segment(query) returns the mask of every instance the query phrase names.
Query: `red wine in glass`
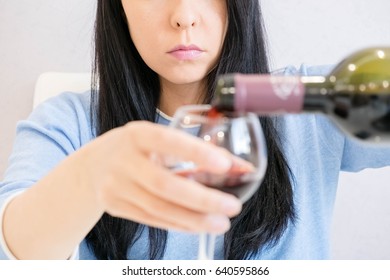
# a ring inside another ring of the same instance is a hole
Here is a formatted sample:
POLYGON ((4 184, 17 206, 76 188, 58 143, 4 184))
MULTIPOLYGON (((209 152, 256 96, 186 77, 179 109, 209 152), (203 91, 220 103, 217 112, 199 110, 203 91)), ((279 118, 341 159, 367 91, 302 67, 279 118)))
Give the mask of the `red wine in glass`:
POLYGON ((245 197, 250 196, 258 187, 258 175, 249 168, 238 166, 234 166, 226 173, 222 174, 218 174, 206 172, 199 169, 187 169, 175 171, 175 173, 179 175, 196 181, 208 187, 220 190, 224 192, 229 193, 236 196, 237 198, 242 199, 245 197))

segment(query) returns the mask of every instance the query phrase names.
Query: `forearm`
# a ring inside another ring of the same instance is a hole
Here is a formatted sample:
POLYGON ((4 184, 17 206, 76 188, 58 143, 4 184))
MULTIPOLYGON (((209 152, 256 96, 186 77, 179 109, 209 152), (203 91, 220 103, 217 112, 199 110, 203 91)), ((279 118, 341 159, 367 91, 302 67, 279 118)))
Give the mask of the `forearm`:
POLYGON ((5 210, 3 228, 5 240, 11 252, 19 259, 64 259, 69 258, 74 249, 85 237, 104 213, 150 226, 166 229, 182 230, 189 232, 202 232, 223 233, 229 228, 230 222, 228 217, 232 217, 241 211, 241 202, 231 195, 204 186, 194 181, 178 176, 150 160, 150 154, 172 155, 180 158, 193 158, 196 164, 211 172, 224 173, 232 166, 233 158, 229 153, 195 137, 146 122, 135 122, 126 126, 111 130, 78 150, 62 162, 48 175, 29 189, 13 199, 5 210), (160 139, 160 145, 156 146, 154 139, 160 139))
POLYGON ((67 259, 96 223, 104 212, 98 205, 97 200, 92 188, 84 179, 82 157, 71 157, 64 161, 48 175, 26 191, 13 199, 6 208, 3 219, 3 231, 5 240, 11 252, 19 259, 67 259))

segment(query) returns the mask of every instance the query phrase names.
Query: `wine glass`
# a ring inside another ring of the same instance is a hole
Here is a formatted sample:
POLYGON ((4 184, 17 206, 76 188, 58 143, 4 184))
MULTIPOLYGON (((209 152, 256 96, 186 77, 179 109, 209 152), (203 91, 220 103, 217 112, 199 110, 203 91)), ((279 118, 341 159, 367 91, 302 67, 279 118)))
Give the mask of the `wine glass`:
MULTIPOLYGON (((261 185, 267 166, 267 152, 265 140, 258 116, 252 113, 224 112, 223 114, 216 111, 209 105, 187 105, 179 108, 176 112, 170 124, 173 128, 185 131, 203 139, 203 140, 224 148, 237 157, 229 171, 225 174, 219 174, 211 173, 198 169, 195 163, 173 158, 166 159, 165 164, 174 172, 180 175, 197 181, 208 187, 215 188, 234 195, 240 199, 243 203, 249 199, 261 185)), ((215 235, 207 233, 201 233, 200 238, 198 259, 213 259, 214 253, 215 235)))

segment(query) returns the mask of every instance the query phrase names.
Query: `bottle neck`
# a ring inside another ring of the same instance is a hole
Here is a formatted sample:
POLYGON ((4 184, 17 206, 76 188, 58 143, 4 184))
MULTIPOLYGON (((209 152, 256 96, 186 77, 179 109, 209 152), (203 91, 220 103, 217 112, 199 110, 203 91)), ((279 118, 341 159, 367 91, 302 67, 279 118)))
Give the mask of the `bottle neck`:
POLYGON ((213 100, 212 104, 217 110, 222 112, 225 111, 234 111, 236 87, 235 89, 235 74, 224 74, 217 82, 217 86, 215 94, 213 98, 213 100))
POLYGON ((305 93, 304 95, 302 111, 307 112, 320 112, 325 113, 329 102, 329 95, 331 92, 331 87, 330 87, 326 77, 320 76, 302 76, 300 79, 305 89, 305 93))
POLYGON ((285 76, 255 75, 228 74, 223 76, 218 80, 216 93, 213 102, 214 107, 219 111, 238 111, 242 112, 249 111, 266 115, 284 113, 315 112, 325 112, 328 102, 329 85, 325 77, 317 76, 308 76, 304 77, 296 76, 285 76))

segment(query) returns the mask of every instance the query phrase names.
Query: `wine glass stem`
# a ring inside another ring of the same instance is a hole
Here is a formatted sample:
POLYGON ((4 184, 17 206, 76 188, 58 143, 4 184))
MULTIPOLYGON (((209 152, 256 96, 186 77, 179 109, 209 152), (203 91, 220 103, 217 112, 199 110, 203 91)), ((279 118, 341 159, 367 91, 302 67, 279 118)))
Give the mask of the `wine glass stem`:
POLYGON ((200 237, 199 242, 199 250, 198 259, 201 260, 213 260, 214 258, 214 254, 215 242, 216 236, 213 234, 205 233, 201 233, 199 237, 200 237))

